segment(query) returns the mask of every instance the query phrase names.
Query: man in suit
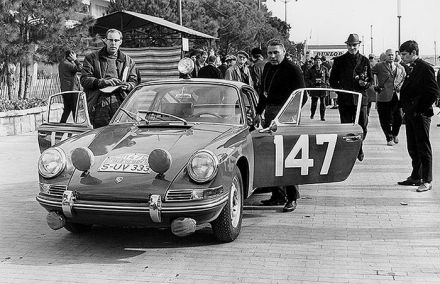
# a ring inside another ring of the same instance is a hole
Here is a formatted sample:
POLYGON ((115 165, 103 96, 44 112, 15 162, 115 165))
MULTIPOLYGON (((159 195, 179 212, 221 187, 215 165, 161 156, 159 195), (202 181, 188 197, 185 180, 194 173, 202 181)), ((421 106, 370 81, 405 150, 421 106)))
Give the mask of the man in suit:
MULTIPOLYGON (((366 91, 370 86, 372 82, 372 76, 370 64, 368 58, 360 54, 358 49, 361 42, 357 34, 350 34, 346 42, 347 48, 347 52, 339 57, 334 58, 334 62, 330 76, 329 81, 332 88, 341 89, 359 92, 362 94, 362 98, 359 119, 359 124, 363 130, 363 138, 364 140, 367 134, 368 116, 367 108, 368 102, 366 91)), ((337 100, 341 123, 351 123, 355 121, 358 100, 358 96, 346 93, 338 93, 338 97, 337 100)), ((362 161, 364 158, 364 154, 361 146, 358 156, 358 160, 362 161)))
POLYGON ((402 124, 402 116, 399 99, 400 93, 400 89, 403 83, 406 74, 403 66, 394 62, 395 52, 391 49, 386 50, 386 61, 380 62, 373 66, 372 71, 377 77, 377 82, 374 88, 378 94, 377 99, 377 112, 378 110, 380 124, 385 136, 388 146, 392 146, 399 142, 398 137, 399 131, 402 124))
POLYGON ((434 70, 428 63, 419 58, 419 50, 417 42, 410 40, 403 43, 399 49, 403 62, 409 65, 406 78, 401 88, 401 103, 405 115, 407 144, 408 153, 412 161, 412 173, 407 179, 397 183, 400 185, 419 185, 416 192, 423 192, 432 189, 432 150, 429 137, 431 118, 434 115, 432 105, 439 96, 439 88, 436 82, 434 70))

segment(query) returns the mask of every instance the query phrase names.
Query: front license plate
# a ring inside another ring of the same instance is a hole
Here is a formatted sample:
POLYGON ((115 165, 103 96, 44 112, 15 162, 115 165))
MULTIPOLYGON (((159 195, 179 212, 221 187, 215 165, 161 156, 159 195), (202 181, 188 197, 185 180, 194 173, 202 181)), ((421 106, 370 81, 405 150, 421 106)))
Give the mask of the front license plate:
POLYGON ((123 155, 108 157, 104 160, 98 169, 99 172, 125 172, 145 174, 150 174, 151 170, 148 163, 148 155, 144 154, 123 154, 123 155))

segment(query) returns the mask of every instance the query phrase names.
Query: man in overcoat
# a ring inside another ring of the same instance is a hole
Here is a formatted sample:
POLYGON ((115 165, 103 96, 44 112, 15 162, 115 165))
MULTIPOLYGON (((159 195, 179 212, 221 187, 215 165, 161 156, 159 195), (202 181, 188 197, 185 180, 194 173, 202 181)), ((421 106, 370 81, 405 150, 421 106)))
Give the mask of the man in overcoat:
MULTIPOLYGON (((363 130, 363 139, 367 136, 368 115, 367 111, 368 99, 366 91, 370 86, 372 82, 372 74, 370 64, 368 58, 360 54, 358 49, 361 42, 357 34, 350 34, 346 42, 347 48, 347 52, 339 57, 334 58, 334 64, 333 64, 329 80, 330 84, 332 88, 359 92, 362 94, 359 120, 359 124, 363 130)), ((337 100, 341 123, 350 123, 355 121, 356 112, 358 100, 358 96, 347 93, 338 93, 338 97, 337 100)), ((364 154, 361 146, 358 156, 358 158, 361 162, 364 158, 364 154)))

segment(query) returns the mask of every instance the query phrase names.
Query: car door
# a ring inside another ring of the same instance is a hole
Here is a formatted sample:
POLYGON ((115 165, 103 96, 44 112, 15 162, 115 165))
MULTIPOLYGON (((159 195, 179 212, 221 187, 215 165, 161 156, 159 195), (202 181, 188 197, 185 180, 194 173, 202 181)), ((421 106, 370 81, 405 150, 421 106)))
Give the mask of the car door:
MULTIPOLYGON (((301 89, 294 91, 269 128, 252 132, 254 151, 254 187, 283 186, 287 185, 335 182, 344 180, 349 176, 354 164, 362 142, 362 128, 357 124, 360 108, 360 99, 358 105, 355 123, 340 124, 338 113, 334 112, 334 123, 328 123, 314 120, 305 122, 306 115, 300 115, 304 112, 303 103, 303 96, 308 89, 301 89)), ((360 93, 338 90, 338 91, 351 93, 356 96, 361 96, 360 93)))
POLYGON ((87 108, 87 103, 85 93, 81 91, 71 91, 69 92, 63 92, 50 96, 48 106, 48 110, 46 119, 38 129, 38 140, 41 153, 46 149, 66 139, 92 129, 87 108), (70 114, 66 122, 62 123, 60 121, 64 108, 64 99, 68 96, 73 99, 75 107, 73 111, 75 115, 70 114))

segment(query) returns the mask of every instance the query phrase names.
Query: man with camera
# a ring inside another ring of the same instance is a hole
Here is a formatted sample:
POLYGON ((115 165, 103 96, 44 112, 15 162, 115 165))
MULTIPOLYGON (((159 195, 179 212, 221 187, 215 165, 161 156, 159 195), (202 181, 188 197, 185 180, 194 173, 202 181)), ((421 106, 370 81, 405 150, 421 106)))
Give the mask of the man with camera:
MULTIPOLYGON (((324 88, 328 86, 329 74, 328 70, 322 63, 321 57, 317 55, 314 59, 314 65, 306 71, 305 76, 304 74, 306 86, 312 88, 324 88)), ((313 119, 317 108, 318 98, 320 102, 320 115, 321 121, 325 121, 325 112, 326 108, 325 103, 325 98, 327 94, 325 90, 318 90, 314 91, 310 91, 311 101, 311 113, 310 118, 313 119)))
POLYGON ((372 72, 377 76, 377 81, 374 87, 375 91, 378 93, 377 100, 377 108, 380 124, 385 136, 388 146, 392 146, 399 142, 398 137, 399 131, 402 124, 402 111, 400 105, 400 90, 406 75, 403 66, 394 62, 395 52, 391 49, 386 50, 386 60, 378 63, 372 68, 372 72))
MULTIPOLYGON (((361 42, 357 34, 350 34, 346 42, 347 48, 347 52, 340 56, 334 58, 334 62, 330 76, 329 81, 332 88, 354 91, 358 92, 362 94, 360 114, 358 123, 363 128, 363 139, 365 139, 367 133, 368 117, 367 111, 368 99, 366 91, 370 86, 372 82, 372 76, 370 64, 368 58, 360 54, 358 49, 361 42)), ((347 93, 338 93, 337 104, 338 102, 341 123, 350 123, 355 121, 358 100, 358 96, 347 93)), ((362 161, 364 158, 364 154, 361 146, 358 156, 358 160, 362 161)))

